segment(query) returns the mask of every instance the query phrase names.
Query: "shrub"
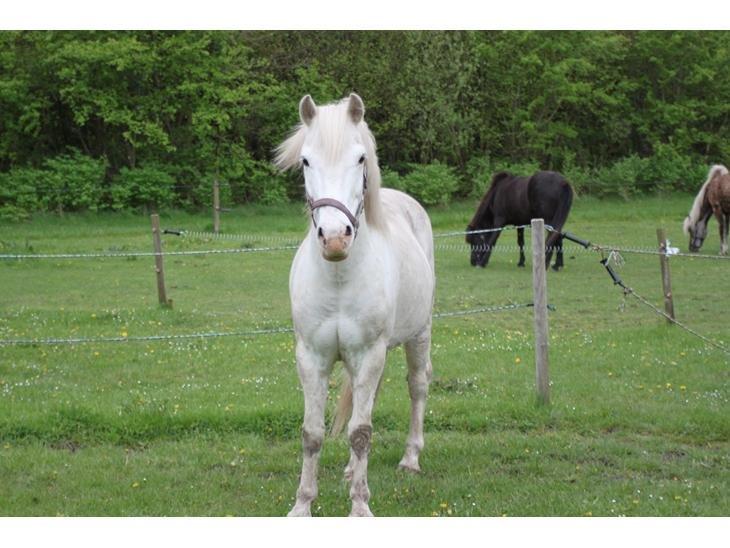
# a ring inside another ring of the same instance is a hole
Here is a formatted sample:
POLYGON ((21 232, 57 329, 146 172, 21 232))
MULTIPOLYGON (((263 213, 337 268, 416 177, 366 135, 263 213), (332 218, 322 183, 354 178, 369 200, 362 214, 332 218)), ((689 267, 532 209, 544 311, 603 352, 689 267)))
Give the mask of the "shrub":
POLYGON ((251 200, 266 205, 270 205, 284 203, 289 200, 288 191, 288 177, 284 174, 278 171, 270 162, 251 160, 248 162, 249 170, 246 174, 244 180, 251 200))
POLYGON ((107 164, 105 159, 96 159, 85 155, 76 149, 70 153, 57 156, 44 161, 43 186, 36 187, 42 204, 46 209, 54 209, 61 213, 65 210, 90 210, 95 211, 100 207, 107 164))
POLYGON ((385 167, 381 167, 381 176, 382 186, 406 192, 406 189, 404 179, 397 171, 392 170, 385 167))
POLYGON ((57 156, 45 161, 42 168, 18 167, 0 175, 0 217, 11 220, 21 220, 29 217, 32 212, 42 210, 53 210, 62 214, 64 211, 97 210, 102 204, 104 178, 107 165, 105 159, 94 159, 75 150, 69 153, 57 156))
POLYGON ((595 172, 589 167, 580 166, 575 163, 575 154, 571 152, 566 153, 561 172, 570 183, 576 195, 583 194, 588 192, 595 179, 595 172))
POLYGON ((649 186, 662 190, 674 189, 692 191, 698 189, 707 174, 706 166, 701 162, 695 161, 692 157, 680 154, 673 146, 666 144, 659 144, 654 147, 654 155, 649 158, 643 176, 645 183, 649 186))
POLYGON ((640 192, 644 174, 649 160, 641 158, 635 154, 622 159, 609 166, 598 169, 596 173, 595 180, 591 186, 591 191, 599 196, 618 196, 626 200, 632 196, 640 192))
POLYGON ((481 155, 472 158, 468 161, 465 167, 465 182, 463 186, 461 194, 466 197, 475 198, 481 198, 487 189, 493 173, 493 166, 490 157, 485 155, 481 155))
POLYGON ((471 182, 464 187, 470 190, 465 195, 475 198, 481 198, 488 189, 494 174, 504 171, 509 172, 518 176, 530 176, 541 168, 538 162, 529 160, 520 162, 514 162, 507 160, 493 160, 486 156, 474 157, 467 163, 466 170, 467 177, 471 182))
POLYGON ((111 208, 118 210, 132 207, 157 208, 170 205, 173 201, 175 180, 162 165, 149 164, 144 166, 133 168, 122 168, 119 173, 114 179, 111 188, 111 208))
POLYGON ((439 162, 435 162, 427 165, 410 164, 411 171, 402 178, 405 191, 424 205, 447 205, 459 185, 459 181, 452 168, 439 162))
POLYGON ((40 204, 36 189, 44 182, 44 171, 31 168, 16 168, 7 173, 0 173, 0 218, 13 221, 19 221, 29 218, 31 213, 40 209, 40 204))

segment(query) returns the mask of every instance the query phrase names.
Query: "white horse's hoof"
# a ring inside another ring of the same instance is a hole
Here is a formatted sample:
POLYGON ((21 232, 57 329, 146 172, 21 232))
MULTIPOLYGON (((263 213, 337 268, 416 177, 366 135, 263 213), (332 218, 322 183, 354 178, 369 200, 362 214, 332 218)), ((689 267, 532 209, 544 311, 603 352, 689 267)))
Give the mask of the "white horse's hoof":
POLYGON ((349 516, 352 517, 374 517, 367 504, 363 506, 353 507, 349 516))
POLYGON ((414 463, 403 460, 398 464, 398 469, 409 473, 416 474, 420 473, 421 471, 419 464, 416 462, 414 463))
POLYGON ((309 507, 295 506, 287 515, 287 517, 311 517, 311 512, 309 507))
POLYGON ((398 468, 405 471, 412 473, 420 473, 421 471, 419 463, 418 453, 415 451, 407 450, 399 463, 398 468))

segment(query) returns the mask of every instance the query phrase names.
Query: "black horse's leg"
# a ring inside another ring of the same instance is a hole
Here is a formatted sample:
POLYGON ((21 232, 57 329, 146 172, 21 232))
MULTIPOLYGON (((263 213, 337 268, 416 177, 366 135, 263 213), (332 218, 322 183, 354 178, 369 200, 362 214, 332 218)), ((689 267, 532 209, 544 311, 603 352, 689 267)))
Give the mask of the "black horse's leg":
POLYGON ((557 246, 556 255, 556 261, 553 267, 556 271, 564 267, 563 248, 563 237, 561 233, 556 242, 556 248, 557 246))
POLYGON ((485 251, 481 261, 477 266, 486 267, 488 263, 494 246, 502 231, 496 231, 494 232, 486 233, 484 240, 485 247, 485 251))
POLYGON ((517 239, 519 250, 519 258, 518 267, 525 267, 524 240, 524 228, 517 228, 517 239))

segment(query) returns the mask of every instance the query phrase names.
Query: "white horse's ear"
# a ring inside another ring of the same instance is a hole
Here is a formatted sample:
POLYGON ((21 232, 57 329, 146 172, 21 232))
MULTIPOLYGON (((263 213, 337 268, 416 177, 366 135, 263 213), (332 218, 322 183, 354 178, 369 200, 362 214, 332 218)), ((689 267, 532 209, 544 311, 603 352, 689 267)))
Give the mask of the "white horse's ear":
POLYGON ((354 124, 358 124, 362 120, 364 116, 365 110, 364 104, 360 96, 352 92, 349 97, 348 108, 348 113, 350 117, 354 124))
POLYGON ((311 96, 307 93, 301 100, 299 104, 299 110, 300 118, 303 123, 308 126, 315 117, 317 112, 317 108, 311 96))

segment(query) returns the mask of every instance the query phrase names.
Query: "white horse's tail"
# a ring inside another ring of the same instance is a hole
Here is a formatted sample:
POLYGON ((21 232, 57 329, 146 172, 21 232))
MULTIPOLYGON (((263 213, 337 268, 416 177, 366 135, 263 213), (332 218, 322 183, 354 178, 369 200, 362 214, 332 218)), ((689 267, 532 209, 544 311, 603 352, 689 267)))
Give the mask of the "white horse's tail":
POLYGON ((717 175, 724 175, 728 173, 728 169, 724 165, 716 164, 711 167, 706 180, 703 184, 700 190, 696 196, 691 209, 683 224, 683 230, 686 236, 689 232, 689 229, 695 225, 699 220, 702 206, 707 187, 711 180, 717 175))
POLYGON ((343 430, 352 413, 352 408, 353 400, 351 379, 349 373, 345 370, 339 399, 337 403, 330 432, 330 437, 337 437, 343 430))
MULTIPOLYGON (((343 370, 344 377, 340 391, 340 395, 336 407, 335 412, 330 430, 330 437, 336 437, 342 433, 352 414, 353 403, 353 399, 351 379, 347 370, 343 370)), ((382 384, 383 377, 381 375, 374 398, 376 401, 382 384)))

